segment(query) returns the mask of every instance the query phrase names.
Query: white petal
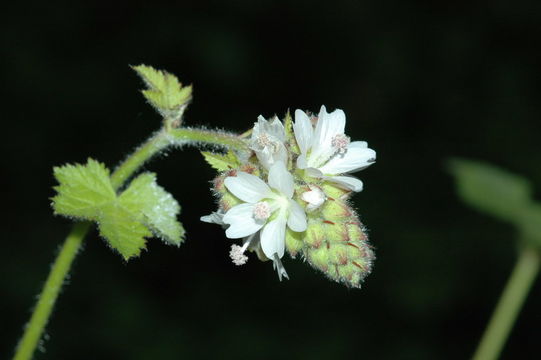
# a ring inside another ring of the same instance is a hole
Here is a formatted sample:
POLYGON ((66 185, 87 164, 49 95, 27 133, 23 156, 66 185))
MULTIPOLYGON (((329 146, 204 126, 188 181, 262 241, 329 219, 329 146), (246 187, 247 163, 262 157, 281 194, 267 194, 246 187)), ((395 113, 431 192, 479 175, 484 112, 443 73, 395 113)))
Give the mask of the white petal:
POLYGON ((259 161, 263 166, 265 169, 269 169, 273 162, 273 156, 269 149, 265 148, 261 151, 255 151, 257 157, 259 161))
POLYGON ((305 169, 307 166, 306 156, 303 154, 301 154, 297 159, 297 168, 301 169, 305 169))
POLYGON ((280 191, 284 195, 291 199, 294 191, 294 184, 293 177, 288 171, 284 163, 282 162, 277 162, 273 164, 269 171, 268 180, 269 185, 273 188, 280 191))
POLYGON ((268 121, 261 115, 259 115, 258 118, 258 122, 254 124, 254 131, 255 130, 256 130, 255 128, 258 127, 258 131, 261 132, 267 125, 268 127, 268 121))
POLYGON ((275 153, 272 148, 266 147, 261 151, 254 150, 258 159, 265 169, 270 169, 275 162, 281 161, 287 164, 288 156, 287 150, 283 143, 277 143, 278 149, 275 153))
POLYGON ((354 147, 363 148, 367 148, 368 146, 368 145, 366 141, 353 141, 355 142, 351 142, 348 146, 348 148, 352 146, 354 147))
POLYGON ((224 225, 223 218, 224 214, 223 213, 219 211, 220 212, 214 212, 209 215, 203 216, 200 219, 201 221, 209 223, 213 223, 221 225, 224 225))
POLYGON ((285 130, 283 125, 280 120, 276 117, 269 121, 265 120, 262 116, 258 116, 258 122, 254 124, 250 145, 250 148, 255 151, 258 159, 264 168, 268 169, 277 161, 282 161, 287 162, 287 158, 288 154, 284 144, 285 138, 285 130))
POLYGON ((365 168, 375 162, 376 157, 376 153, 374 150, 367 148, 365 142, 354 142, 349 145, 345 155, 337 154, 332 158, 323 166, 318 169, 325 174, 339 174, 357 171, 365 168))
POLYGON ((261 246, 264 253, 267 258, 272 259, 276 253, 280 259, 284 255, 285 243, 285 237, 286 219, 285 214, 279 214, 278 217, 264 226, 261 232, 261 246))
POLYGON ((324 177, 322 172, 318 169, 309 167, 305 169, 307 175, 311 177, 317 178, 321 178, 324 177))
POLYGON ((283 143, 281 143, 277 152, 275 153, 274 158, 274 162, 282 161, 283 163, 287 163, 288 157, 287 149, 283 143))
POLYGON ((252 133, 252 140, 256 139, 259 135, 264 133, 273 137, 280 141, 285 142, 285 129, 282 123, 276 116, 270 120, 266 120, 262 115, 258 115, 258 122, 254 123, 254 127, 252 133))
POLYGON ((345 122, 345 115, 342 110, 338 109, 329 114, 326 111, 326 107, 322 105, 319 115, 312 143, 312 153, 309 160, 309 165, 311 166, 318 167, 328 160, 328 159, 335 151, 332 145, 333 138, 337 135, 344 134, 345 122))
POLYGON ((293 125, 294 132, 297 143, 300 149, 302 154, 306 154, 309 148, 312 141, 313 133, 313 127, 309 118, 303 111, 297 109, 295 112, 295 121, 293 125))
POLYGON ((339 186, 343 188, 358 192, 362 191, 363 187, 363 185, 362 181, 354 177, 348 176, 333 176, 331 177, 325 177, 327 180, 335 183, 339 186))
POLYGON ((265 223, 264 221, 256 221, 253 216, 254 204, 250 204, 244 203, 245 204, 240 204, 230 209, 223 217, 223 223, 231 225, 226 231, 226 236, 233 239, 245 237, 254 233, 261 229, 265 223))
POLYGON ((258 177, 244 172, 239 171, 236 176, 232 176, 228 177, 224 180, 224 184, 231 193, 243 201, 251 203, 255 203, 264 198, 269 197, 272 193, 268 185, 258 177))
POLYGON ((307 226, 306 214, 301 206, 294 200, 290 199, 289 201, 290 205, 289 210, 289 215, 287 220, 287 224, 290 229, 296 232, 302 232, 306 230, 307 226))
POLYGON ((285 129, 281 121, 275 116, 269 123, 268 128, 268 132, 279 140, 283 142, 285 141, 285 129))
POLYGON ((258 116, 258 121, 254 123, 254 126, 252 132, 251 140, 254 141, 258 138, 260 134, 265 132, 265 127, 266 127, 268 123, 266 119, 262 116, 258 116))

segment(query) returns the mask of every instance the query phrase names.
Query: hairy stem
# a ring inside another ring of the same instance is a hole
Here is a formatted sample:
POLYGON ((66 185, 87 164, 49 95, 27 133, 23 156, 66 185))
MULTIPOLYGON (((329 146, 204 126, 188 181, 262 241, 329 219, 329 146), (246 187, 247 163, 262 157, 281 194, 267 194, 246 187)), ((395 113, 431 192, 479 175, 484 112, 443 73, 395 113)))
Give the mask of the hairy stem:
POLYGON ((244 151, 248 150, 246 142, 241 139, 238 135, 224 132, 199 128, 179 128, 175 129, 171 129, 169 132, 172 141, 179 144, 196 142, 196 143, 220 146, 226 148, 231 148, 237 150, 244 151))
POLYGON ((119 165, 111 175, 111 182, 114 189, 117 190, 146 162, 169 145, 165 132, 161 130, 150 138, 138 148, 119 165))
POLYGON ((31 359, 35 349, 38 344, 55 302, 73 261, 90 226, 90 222, 83 222, 75 224, 72 230, 67 237, 53 265, 37 303, 30 320, 25 329, 24 335, 18 345, 14 360, 22 360, 31 359))
MULTIPOLYGON (((31 359, 37 345, 50 316, 56 300, 74 259, 90 227, 90 223, 86 222, 75 223, 66 239, 53 265, 29 322, 26 327, 22 338, 17 347, 13 360, 27 360, 31 359)), ((183 128, 164 128, 155 134, 139 147, 127 158, 121 163, 111 176, 112 185, 116 191, 146 162, 155 155, 169 146, 181 144, 207 144, 240 150, 246 150, 246 144, 236 135, 203 129, 183 128)))
POLYGON ((486 329, 481 341, 473 357, 474 360, 492 360, 497 359, 506 341, 532 285, 540 268, 540 253, 535 249, 526 247, 520 251, 519 257, 486 329))

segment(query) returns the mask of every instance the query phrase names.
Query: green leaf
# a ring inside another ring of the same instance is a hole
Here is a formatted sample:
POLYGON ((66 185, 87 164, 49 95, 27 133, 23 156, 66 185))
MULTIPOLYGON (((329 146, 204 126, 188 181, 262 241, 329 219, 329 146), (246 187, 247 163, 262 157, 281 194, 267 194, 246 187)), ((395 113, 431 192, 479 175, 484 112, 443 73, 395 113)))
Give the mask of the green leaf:
POLYGON ((448 162, 448 168, 450 172, 455 178, 458 192, 464 201, 474 208, 503 220, 515 223, 519 223, 525 211, 527 211, 531 204, 531 185, 527 179, 487 164, 468 160, 458 159, 453 159, 448 162))
POLYGON ((115 192, 110 182, 108 169, 102 164, 92 159, 88 159, 87 164, 83 165, 79 164, 62 166, 54 168, 54 175, 57 180, 59 185, 54 188, 58 193, 53 199, 53 207, 55 214, 80 218, 90 220, 97 220, 100 208, 104 205, 115 200, 116 196, 115 192))
POLYGON ((232 169, 238 168, 241 164, 239 160, 232 150, 225 154, 220 154, 209 152, 205 152, 201 151, 202 154, 207 162, 215 169, 219 171, 224 171, 232 169))
POLYGON ((121 195, 117 196, 110 181, 109 172, 104 165, 93 160, 89 159, 86 165, 76 164, 54 168, 54 174, 59 183, 55 188, 57 194, 53 199, 53 207, 56 214, 82 219, 91 220, 98 222, 99 231, 112 248, 118 251, 126 260, 134 256, 138 256, 145 245, 145 238, 150 237, 153 233, 167 242, 179 246, 184 236, 183 226, 176 220, 181 208, 173 197, 157 184, 155 174, 149 173, 142 174, 135 179, 121 195))
POLYGON ((524 240, 533 244, 536 246, 541 247, 541 205, 537 203, 533 203, 532 205, 525 210, 520 218, 517 222, 521 235, 524 240))
POLYGON ((156 183, 156 175, 152 173, 144 173, 137 177, 131 184, 128 189, 120 195, 119 200, 122 205, 134 212, 138 212, 143 216, 139 219, 153 230, 154 234, 167 242, 178 246, 182 242, 185 232, 182 226, 176 219, 180 211, 180 207, 176 200, 167 192, 156 183))
POLYGON ((192 89, 191 85, 183 87, 181 83, 178 81, 177 77, 167 72, 155 69, 149 66, 142 65, 132 67, 145 82, 148 88, 142 92, 146 99, 163 115, 172 116, 177 111, 191 99, 192 89))
POLYGON ((116 203, 113 203, 102 207, 102 216, 99 222, 99 229, 100 235, 106 239, 112 248, 118 251, 122 256, 126 260, 139 255, 142 249, 144 249, 146 243, 145 238, 153 235, 148 228, 133 216, 133 212, 126 209, 116 203))

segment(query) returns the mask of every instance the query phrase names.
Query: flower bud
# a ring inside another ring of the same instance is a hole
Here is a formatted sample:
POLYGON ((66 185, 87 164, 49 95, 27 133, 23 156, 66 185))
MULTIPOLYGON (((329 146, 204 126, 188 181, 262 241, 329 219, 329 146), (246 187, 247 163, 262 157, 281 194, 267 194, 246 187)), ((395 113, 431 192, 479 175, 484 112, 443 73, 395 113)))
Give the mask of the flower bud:
POLYGON ((341 221, 345 218, 350 218, 353 214, 353 210, 345 202, 338 199, 330 198, 325 202, 322 208, 322 212, 321 213, 323 217, 327 220, 332 222, 341 221))
POLYGON ((303 234, 299 232, 294 232, 287 228, 285 238, 285 245, 288 252, 291 256, 293 258, 295 258, 297 254, 301 251, 304 245, 302 238, 303 234))
POLYGON ((351 195, 351 190, 345 189, 340 187, 335 184, 329 182, 325 182, 321 187, 324 192, 329 199, 341 200, 345 200, 347 198, 351 195))
POLYGON ((322 214, 331 215, 334 221, 324 217, 310 217, 308 227, 304 235, 304 245, 303 252, 306 259, 312 266, 325 274, 328 278, 351 287, 358 288, 365 277, 369 274, 374 256, 373 252, 368 243, 366 233, 362 225, 354 213, 345 202, 338 200, 325 202, 331 204, 329 210, 323 209, 322 214), (349 214, 340 218, 339 214, 349 214))

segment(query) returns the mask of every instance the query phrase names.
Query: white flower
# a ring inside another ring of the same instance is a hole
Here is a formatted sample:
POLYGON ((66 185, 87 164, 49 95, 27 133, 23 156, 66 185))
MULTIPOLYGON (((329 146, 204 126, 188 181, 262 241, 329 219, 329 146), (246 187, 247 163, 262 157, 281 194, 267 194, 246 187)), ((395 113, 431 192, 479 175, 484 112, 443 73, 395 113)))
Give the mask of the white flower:
MULTIPOLYGON (((280 161, 274 163, 270 168, 268 178, 268 184, 258 177, 244 172, 237 172, 237 176, 231 176, 224 179, 224 184, 230 192, 244 202, 235 206, 225 213, 222 219, 223 223, 231 225, 226 229, 226 236, 233 239, 242 238, 255 234, 259 231, 260 245, 263 252, 267 258, 273 260, 275 268, 279 271, 279 276, 287 275, 280 261, 284 254, 286 226, 296 232, 304 232, 307 226, 306 214, 300 205, 292 199, 294 191, 294 184, 292 175, 288 172, 284 163, 280 161)), ((234 256, 240 259, 237 251, 234 256)))
POLYGON ((275 162, 280 161, 287 163, 287 151, 284 143, 285 141, 285 130, 281 121, 276 116, 270 121, 265 120, 263 116, 258 116, 258 122, 254 124, 250 145, 251 149, 255 151, 257 157, 261 164, 268 170, 275 162))
POLYGON ((307 211, 312 211, 320 207, 326 200, 326 196, 322 190, 318 187, 314 185, 310 184, 309 186, 310 190, 305 192, 301 194, 301 199, 308 203, 307 208, 306 206, 307 211))
MULTIPOLYGON (((243 247, 236 244, 232 245, 229 255, 235 265, 240 266, 245 264, 249 260, 245 253, 247 249, 258 251, 259 249, 259 238, 254 239, 254 237, 257 233, 244 238, 243 241, 243 247)), ((220 210, 209 215, 203 216, 199 219, 204 222, 217 224, 225 227, 229 226, 223 222, 224 211, 220 210)))
POLYGON ((376 155, 375 151, 369 148, 366 142, 362 141, 350 142, 349 138, 344 134, 345 122, 345 115, 343 111, 338 109, 329 114, 323 105, 320 110, 315 130, 310 119, 302 110, 295 110, 295 122, 293 126, 295 135, 301 154, 297 160, 297 166, 301 169, 305 169, 311 176, 328 180, 353 191, 361 191, 363 186, 360 180, 351 176, 339 176, 345 174, 364 169, 375 162, 376 155))

